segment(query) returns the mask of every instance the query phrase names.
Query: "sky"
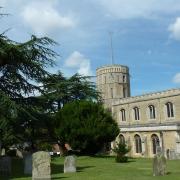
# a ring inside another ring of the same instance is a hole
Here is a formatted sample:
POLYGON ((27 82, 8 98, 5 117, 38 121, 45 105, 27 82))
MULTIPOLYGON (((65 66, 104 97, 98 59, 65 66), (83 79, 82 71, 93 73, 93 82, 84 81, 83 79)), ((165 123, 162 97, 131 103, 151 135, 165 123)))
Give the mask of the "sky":
POLYGON ((120 64, 128 66, 130 70, 131 92, 132 96, 175 88, 180 88, 180 0, 99 0, 6 0, 0 0, 1 13, 9 13, 9 16, 0 19, 0 32, 6 31, 7 36, 16 41, 21 42, 29 40, 32 34, 39 37, 48 36, 59 44, 52 48, 60 55, 55 59, 56 65, 52 68, 47 69, 51 72, 54 73, 60 70, 64 75, 68 77, 78 72, 83 75, 95 76, 97 68, 107 65, 111 65, 110 33, 112 35, 114 64, 120 64))

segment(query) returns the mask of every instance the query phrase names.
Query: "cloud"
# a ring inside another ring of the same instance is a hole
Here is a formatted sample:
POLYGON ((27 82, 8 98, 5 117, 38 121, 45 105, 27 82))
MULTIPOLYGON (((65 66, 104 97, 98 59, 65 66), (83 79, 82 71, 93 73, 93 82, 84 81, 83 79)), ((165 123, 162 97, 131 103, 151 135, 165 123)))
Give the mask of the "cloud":
POLYGON ((171 33, 170 37, 176 40, 180 40, 180 17, 177 17, 174 23, 170 24, 168 28, 168 29, 171 33))
POLYGON ((55 7, 56 3, 55 2, 57 1, 35 1, 25 5, 21 15, 25 23, 29 25, 36 34, 38 34, 42 35, 56 31, 60 29, 66 29, 75 27, 76 23, 76 22, 72 17, 68 16, 62 15, 57 11, 55 7))
POLYGON ((84 55, 77 51, 75 51, 66 59, 65 64, 65 66, 71 68, 75 68, 79 69, 77 70, 79 74, 87 76, 91 76, 92 74, 90 60, 85 57, 84 55))
POLYGON ((180 84, 180 73, 177 73, 173 78, 173 82, 177 84, 180 84))
POLYGON ((159 13, 173 13, 179 10, 180 10, 180 4, 179 0, 165 0, 167 1, 161 0, 116 0, 111 0, 111 2, 108 1, 110 0, 94 0, 95 4, 97 1, 101 6, 105 8, 106 12, 109 16, 111 16, 122 19, 142 18, 150 18, 155 17, 159 15, 159 13))

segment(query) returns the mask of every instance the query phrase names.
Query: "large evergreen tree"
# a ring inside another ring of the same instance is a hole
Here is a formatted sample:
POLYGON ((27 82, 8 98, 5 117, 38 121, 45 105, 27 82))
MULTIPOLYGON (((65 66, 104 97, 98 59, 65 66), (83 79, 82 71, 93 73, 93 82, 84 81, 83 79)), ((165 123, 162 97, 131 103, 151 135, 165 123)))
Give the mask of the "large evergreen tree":
MULTIPOLYGON (((16 132, 17 130, 21 130, 26 127, 22 125, 26 124, 33 125, 29 121, 34 122, 35 118, 37 121, 37 113, 45 111, 46 110, 41 110, 40 112, 36 105, 35 107, 33 102, 37 102, 36 98, 29 98, 33 95, 38 92, 43 92, 43 89, 38 85, 45 77, 49 75, 48 71, 45 71, 46 67, 53 65, 53 60, 57 54, 49 48, 51 44, 52 45, 56 43, 47 37, 39 38, 32 36, 30 40, 24 43, 15 42, 9 39, 2 34, 0 36, 0 98, 1 102, 0 113, 0 128, 2 132, 2 140, 4 145, 11 144, 17 142, 16 140, 20 140, 24 138, 19 137, 24 135, 16 132), (20 121, 20 114, 26 115, 23 121, 20 121)), ((23 130, 26 131, 26 129, 23 130)))
POLYGON ((54 108, 54 111, 61 109, 65 104, 71 102, 75 100, 98 100, 100 97, 99 93, 96 91, 95 84, 88 80, 92 77, 84 76, 77 74, 74 75, 69 78, 65 78, 61 72, 56 73, 58 74, 53 74, 49 76, 46 77, 43 81, 43 85, 45 92, 45 94, 48 98, 48 104, 51 104, 51 108, 55 107, 54 108))
POLYGON ((89 101, 75 101, 65 105, 56 115, 56 122, 55 129, 56 137, 60 139, 62 142, 66 142, 70 144, 74 150, 80 150, 84 154, 93 154, 99 151, 103 146, 106 143, 113 141, 118 134, 119 130, 117 123, 113 119, 109 112, 106 111, 101 104, 95 102, 89 101))

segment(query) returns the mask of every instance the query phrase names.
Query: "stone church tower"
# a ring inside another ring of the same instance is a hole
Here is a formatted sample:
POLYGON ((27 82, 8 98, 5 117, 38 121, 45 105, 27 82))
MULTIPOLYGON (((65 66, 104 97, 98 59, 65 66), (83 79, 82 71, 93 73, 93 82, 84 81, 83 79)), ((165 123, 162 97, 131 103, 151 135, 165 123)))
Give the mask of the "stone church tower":
POLYGON ((105 107, 110 108, 112 107, 112 103, 115 102, 116 99, 127 98, 125 97, 130 97, 130 82, 129 69, 127 66, 119 65, 108 65, 99 68, 96 70, 97 84, 97 89, 100 93, 101 92, 103 102, 105 106, 105 107))

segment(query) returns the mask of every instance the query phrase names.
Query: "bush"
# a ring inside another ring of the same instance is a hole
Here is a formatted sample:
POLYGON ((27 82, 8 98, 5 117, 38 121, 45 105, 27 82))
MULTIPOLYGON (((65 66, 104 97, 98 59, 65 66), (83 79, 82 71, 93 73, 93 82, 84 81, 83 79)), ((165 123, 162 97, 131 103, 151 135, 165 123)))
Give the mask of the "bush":
POLYGON ((38 144, 38 149, 44 151, 52 151, 52 145, 50 143, 46 142, 42 142, 38 144))
POLYGON ((114 150, 112 151, 116 153, 116 159, 115 157, 116 162, 127 162, 128 161, 128 157, 126 155, 130 150, 130 148, 124 143, 118 142, 120 143, 117 143, 115 148, 111 150, 114 150))

